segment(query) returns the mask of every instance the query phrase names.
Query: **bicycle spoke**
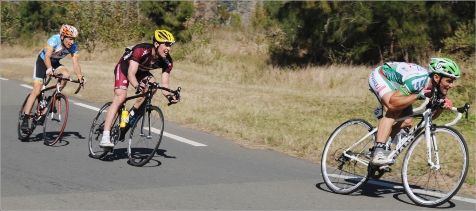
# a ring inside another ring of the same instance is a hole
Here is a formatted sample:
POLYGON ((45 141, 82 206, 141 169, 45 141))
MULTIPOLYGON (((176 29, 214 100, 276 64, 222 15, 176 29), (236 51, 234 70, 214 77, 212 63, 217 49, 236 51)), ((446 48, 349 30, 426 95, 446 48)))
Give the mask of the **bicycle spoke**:
POLYGON ((109 107, 111 103, 106 103, 99 111, 93 122, 90 130, 88 142, 89 154, 90 157, 98 159, 103 157, 108 153, 104 149, 99 146, 103 133, 104 129, 104 125, 106 118, 107 110, 109 107))
POLYGON ((69 107, 68 104, 68 100, 66 96, 61 94, 58 94, 52 98, 48 104, 47 113, 41 118, 45 120, 43 124, 44 128, 44 144, 51 146, 57 143, 61 138, 62 133, 63 133, 67 123, 68 111, 69 107))
POLYGON ((349 157, 351 156, 355 157, 363 161, 368 163, 369 159, 369 148, 373 147, 374 143, 374 135, 372 135, 355 146, 351 149, 347 149, 357 142, 361 138, 368 134, 372 127, 370 124, 363 120, 349 120, 341 125, 332 133, 325 146, 322 157, 321 165, 323 178, 327 186, 334 192, 344 194, 349 194, 359 189, 367 180, 368 167, 362 163, 349 157))
POLYGON ((153 157, 157 150, 160 144, 162 137, 163 133, 164 123, 163 115, 161 111, 158 107, 149 107, 150 110, 136 120, 131 130, 129 141, 128 153, 130 164, 136 166, 142 166, 147 163, 153 157))
MULTIPOLYGON (((466 176, 468 168, 468 158, 467 146, 461 135, 453 129, 448 127, 437 127, 432 138, 437 143, 438 151, 438 155, 440 162, 439 168, 430 166, 428 163, 426 145, 426 141, 424 133, 417 137, 414 143, 410 147, 404 160, 402 172, 403 183, 407 194, 411 200, 420 205, 430 207, 439 206, 452 198, 459 190, 466 176)), ((432 162, 437 162, 432 151, 432 162)))

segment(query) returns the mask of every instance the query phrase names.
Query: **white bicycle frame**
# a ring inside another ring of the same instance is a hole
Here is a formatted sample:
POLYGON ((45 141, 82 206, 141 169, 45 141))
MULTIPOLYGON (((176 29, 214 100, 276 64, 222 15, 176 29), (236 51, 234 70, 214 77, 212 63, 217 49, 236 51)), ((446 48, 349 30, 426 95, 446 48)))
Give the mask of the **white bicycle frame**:
MULTIPOLYGON (((458 112, 457 116, 453 121, 446 124, 444 125, 446 126, 450 126, 454 125, 461 119, 463 114, 459 112, 458 112)), ((429 100, 427 97, 424 102, 425 103, 423 103, 417 108, 413 109, 413 112, 417 112, 423 110, 426 105, 428 104, 429 100)), ((451 111, 457 111, 457 108, 456 107, 452 107, 451 111)))
MULTIPOLYGON (((418 116, 422 116, 423 118, 421 122, 409 132, 407 136, 402 140, 401 139, 395 149, 387 157, 394 159, 413 141, 415 136, 418 131, 424 130, 425 134, 427 154, 427 160, 430 168, 438 170, 440 169, 440 165, 438 153, 438 149, 437 144, 435 138, 431 139, 432 134, 431 130, 432 124, 432 113, 430 107, 421 113, 413 114, 405 117, 399 118, 395 121, 397 122, 401 121, 418 116), (432 161, 432 147, 433 145, 434 158, 435 162, 432 161)), ((352 149, 371 136, 371 135, 375 134, 379 127, 374 127, 371 131, 358 141, 348 148, 344 150, 343 155, 347 158, 353 159, 354 160, 365 165, 369 165, 368 161, 361 159, 356 156, 347 154, 352 149)), ((462 118, 462 113, 458 112, 457 117, 451 122, 444 125, 446 126, 450 126, 455 124, 462 118)), ((424 103, 417 108, 412 111, 416 112, 422 110, 429 103, 428 97, 424 103)), ((374 114, 377 119, 379 115, 379 110, 383 109, 382 104, 377 109, 376 107, 374 114)), ((367 145, 374 142, 375 140, 368 142, 362 149, 358 154, 361 155, 363 150, 367 149, 367 145)), ((457 111, 457 107, 452 107, 451 111, 457 111)))

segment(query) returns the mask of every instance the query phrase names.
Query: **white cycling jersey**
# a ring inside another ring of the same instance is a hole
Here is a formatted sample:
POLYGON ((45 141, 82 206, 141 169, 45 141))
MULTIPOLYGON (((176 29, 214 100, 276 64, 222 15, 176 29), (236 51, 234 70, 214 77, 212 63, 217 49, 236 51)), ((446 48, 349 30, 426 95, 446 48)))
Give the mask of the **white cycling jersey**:
POLYGON ((417 93, 424 89, 428 88, 429 76, 429 71, 419 65, 413 63, 397 62, 388 62, 378 67, 370 74, 369 81, 370 90, 377 96, 379 100, 388 92, 398 90, 407 96, 413 93, 417 93))
POLYGON ((44 60, 44 59, 47 47, 48 48, 53 50, 53 53, 51 57, 51 62, 54 63, 59 63, 59 61, 67 55, 70 54, 73 56, 78 56, 78 47, 76 41, 69 49, 64 47, 61 43, 60 34, 55 34, 57 35, 54 35, 48 39, 47 44, 44 49, 40 52, 39 56, 44 60))

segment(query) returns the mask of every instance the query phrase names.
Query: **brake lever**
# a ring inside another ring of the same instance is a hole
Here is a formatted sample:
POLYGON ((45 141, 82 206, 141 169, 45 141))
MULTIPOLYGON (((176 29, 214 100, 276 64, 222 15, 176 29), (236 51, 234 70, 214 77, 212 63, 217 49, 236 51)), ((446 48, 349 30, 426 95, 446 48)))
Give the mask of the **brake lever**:
MULTIPOLYGON (((176 101, 177 99, 179 103, 180 101, 180 95, 181 87, 178 87, 177 90, 173 91, 172 92, 176 98, 176 101)), ((169 106, 173 104, 174 104, 176 103, 169 102, 167 105, 169 106)))
POLYGON ((46 86, 51 80, 51 78, 53 77, 49 76, 48 79, 44 85, 46 86))
POLYGON ((467 122, 468 122, 468 116, 470 104, 468 103, 466 103, 465 106, 465 113, 466 113, 465 117, 467 122))

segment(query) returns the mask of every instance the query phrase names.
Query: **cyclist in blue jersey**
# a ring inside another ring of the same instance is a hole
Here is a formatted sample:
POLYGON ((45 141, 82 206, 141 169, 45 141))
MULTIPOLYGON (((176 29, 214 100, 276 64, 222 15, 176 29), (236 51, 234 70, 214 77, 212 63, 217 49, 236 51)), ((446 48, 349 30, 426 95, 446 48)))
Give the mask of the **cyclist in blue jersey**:
MULTIPOLYGON (((71 77, 66 67, 58 62, 67 55, 71 55, 73 62, 74 71, 83 86, 86 79, 81 74, 81 68, 79 64, 78 53, 78 47, 75 40, 78 36, 78 31, 74 26, 63 24, 61 27, 59 34, 55 34, 49 38, 44 48, 39 54, 33 72, 33 88, 24 108, 25 115, 22 121, 21 127, 22 131, 29 131, 29 124, 28 120, 30 119, 29 115, 34 103, 42 88, 42 86, 47 75, 58 74, 63 74, 63 77, 67 78, 71 77)), ((66 81, 62 81, 62 89, 66 85, 66 81)))
POLYGON ((413 124, 413 119, 408 119, 394 124, 397 118, 404 116, 411 115, 413 112, 412 104, 418 100, 424 100, 435 86, 438 91, 438 96, 445 101, 444 105, 433 112, 433 119, 437 118, 443 110, 448 110, 452 108, 452 102, 445 97, 450 89, 454 87, 454 81, 460 77, 460 70, 455 62, 447 58, 432 58, 429 67, 430 71, 416 64, 401 62, 388 62, 376 68, 371 74, 369 78, 370 91, 374 93, 386 111, 378 123, 378 130, 376 140, 375 149, 371 159, 370 164, 374 166, 385 166, 395 162, 386 158, 391 151, 386 147, 386 141, 389 135, 394 138, 401 129, 410 128, 413 124))

